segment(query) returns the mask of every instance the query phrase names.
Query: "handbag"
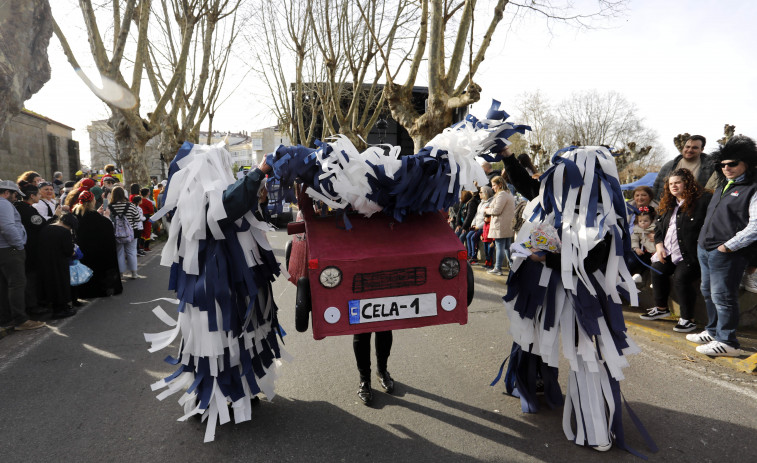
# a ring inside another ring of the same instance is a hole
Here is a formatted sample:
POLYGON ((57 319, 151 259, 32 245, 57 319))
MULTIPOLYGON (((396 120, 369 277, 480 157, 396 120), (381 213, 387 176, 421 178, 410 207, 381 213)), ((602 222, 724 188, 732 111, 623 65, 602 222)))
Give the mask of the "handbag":
POLYGON ((86 283, 92 278, 93 274, 93 270, 76 259, 74 259, 69 268, 70 272, 70 286, 78 286, 86 283))

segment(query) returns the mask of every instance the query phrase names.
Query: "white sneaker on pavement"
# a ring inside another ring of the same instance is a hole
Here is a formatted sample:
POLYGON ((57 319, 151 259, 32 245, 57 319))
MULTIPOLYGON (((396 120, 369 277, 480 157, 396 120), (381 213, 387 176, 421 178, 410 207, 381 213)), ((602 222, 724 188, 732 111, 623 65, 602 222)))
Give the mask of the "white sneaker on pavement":
POLYGON ((697 352, 711 356, 722 356, 737 357, 743 355, 744 351, 721 342, 714 340, 712 342, 702 345, 696 347, 697 352))
POLYGON ((691 342, 699 344, 707 344, 715 340, 709 333, 706 329, 700 333, 694 334, 690 334, 686 335, 686 339, 691 342))

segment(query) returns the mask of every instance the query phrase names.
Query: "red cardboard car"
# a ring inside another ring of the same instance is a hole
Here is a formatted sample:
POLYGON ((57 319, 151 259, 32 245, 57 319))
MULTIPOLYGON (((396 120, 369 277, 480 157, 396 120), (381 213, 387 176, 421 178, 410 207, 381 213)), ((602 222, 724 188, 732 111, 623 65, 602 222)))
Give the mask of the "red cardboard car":
POLYGON ((305 221, 288 224, 289 235, 305 232, 308 248, 307 276, 298 280, 295 324, 299 332, 307 331, 309 314, 312 314, 313 338, 409 328, 451 323, 467 324, 467 308, 473 298, 474 284, 473 273, 466 259, 466 251, 441 212, 410 216, 400 223, 380 212, 369 218, 356 214, 348 216, 353 228, 345 231, 341 218, 332 215, 323 217, 315 214, 312 201, 306 194, 300 194, 300 207, 305 221))

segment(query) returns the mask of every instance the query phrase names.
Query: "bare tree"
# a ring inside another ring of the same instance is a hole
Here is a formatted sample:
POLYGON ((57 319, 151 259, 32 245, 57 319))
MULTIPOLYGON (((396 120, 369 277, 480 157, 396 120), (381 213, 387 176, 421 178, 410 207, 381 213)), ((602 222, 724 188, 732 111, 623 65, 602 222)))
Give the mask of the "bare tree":
POLYGON ((252 65, 257 66, 274 99, 272 108, 293 142, 309 145, 315 138, 341 133, 349 137, 357 147, 365 146, 364 140, 380 116, 384 103, 383 85, 379 82, 385 71, 385 61, 376 58, 383 50, 395 50, 399 42, 412 43, 412 34, 407 30, 416 9, 410 0, 383 1, 379 0, 364 0, 357 2, 350 0, 289 0, 282 3, 268 3, 259 14, 258 33, 248 37, 253 55, 252 65))
MULTIPOLYGON (((477 0, 421 0, 421 9, 417 29, 418 33, 413 56, 409 63, 408 76, 403 84, 397 83, 387 65, 385 94, 393 117, 408 130, 417 149, 451 123, 454 111, 479 100, 481 88, 473 80, 486 55, 494 34, 503 19, 505 8, 509 6, 514 10, 514 15, 533 13, 544 16, 549 21, 562 21, 581 27, 590 27, 593 19, 616 15, 624 6, 626 0, 598 0, 596 10, 587 13, 575 12, 571 2, 562 3, 545 0, 532 0, 521 4, 506 0, 486 1, 477 9, 477 0), (425 112, 421 114, 414 106, 412 92, 418 78, 420 68, 424 61, 427 67, 428 97, 425 112), (485 26, 482 35, 475 34, 475 18, 483 18, 485 26)), ((388 53, 383 53, 384 60, 392 60, 388 53)), ((404 65, 406 60, 399 60, 400 65, 404 65)))
MULTIPOLYGON (((100 92, 96 92, 109 107, 111 114, 108 123, 114 132, 116 145, 124 170, 127 182, 150 183, 145 147, 148 141, 163 132, 169 126, 175 134, 180 132, 178 118, 180 111, 185 111, 185 125, 192 130, 200 117, 204 117, 199 105, 208 103, 204 94, 210 60, 204 58, 198 63, 192 60, 192 51, 200 47, 205 51, 205 40, 200 46, 194 37, 199 25, 212 23, 214 14, 225 11, 231 0, 170 0, 170 13, 166 1, 161 0, 160 7, 153 8, 153 0, 114 0, 95 7, 91 0, 78 0, 87 32, 90 51, 98 72, 104 79, 104 86, 110 82, 131 96, 135 104, 125 104, 100 92), (160 56, 150 42, 158 36, 161 25, 172 24, 177 28, 176 40, 168 43, 168 48, 160 56), (199 77, 196 83, 199 90, 192 90, 196 98, 190 98, 186 91, 192 81, 187 79, 188 63, 198 64, 193 70, 199 77), (145 73, 149 81, 151 93, 142 96, 142 81, 145 73), (109 42, 100 30, 113 30, 109 42), (142 116, 143 105, 149 105, 149 112, 142 116), (124 76, 131 72, 130 84, 124 76), (162 22, 155 19, 159 12, 162 16, 162 22)), ((74 69, 81 73, 81 69, 71 48, 59 25, 55 22, 54 31, 74 69)))

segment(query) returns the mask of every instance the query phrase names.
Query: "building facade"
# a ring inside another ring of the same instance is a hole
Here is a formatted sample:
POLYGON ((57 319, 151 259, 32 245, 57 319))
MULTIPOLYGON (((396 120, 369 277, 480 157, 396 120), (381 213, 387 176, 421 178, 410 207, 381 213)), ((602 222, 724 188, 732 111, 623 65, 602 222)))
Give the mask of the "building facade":
POLYGON ((76 129, 31 111, 25 109, 20 113, 12 118, 0 140, 0 179, 15 180, 22 173, 30 170, 38 172, 45 179, 52 180, 54 172, 61 171, 65 179, 75 179, 75 172, 80 169, 79 144, 73 137, 72 132, 76 129))

